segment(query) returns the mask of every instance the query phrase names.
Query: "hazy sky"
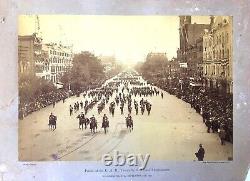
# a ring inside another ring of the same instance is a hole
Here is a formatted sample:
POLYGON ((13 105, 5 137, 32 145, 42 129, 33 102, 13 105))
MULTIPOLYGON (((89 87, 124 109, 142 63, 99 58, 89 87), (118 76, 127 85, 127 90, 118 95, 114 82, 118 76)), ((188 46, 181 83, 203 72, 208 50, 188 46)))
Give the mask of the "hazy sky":
MULTIPOLYGON (((176 55, 176 51, 179 46, 179 34, 178 30, 179 26, 179 16, 95 16, 61 15, 39 15, 40 27, 43 37, 45 43, 52 42, 61 42, 64 44, 73 44, 73 52, 90 51, 97 55, 115 55, 116 58, 124 63, 136 62, 145 60, 146 55, 150 52, 166 52, 169 59, 176 55)), ((19 16, 19 35, 31 35, 35 30, 35 16, 23 16, 19 16)), ((192 22, 201 23, 209 23, 209 16, 197 17, 192 17, 192 22)))

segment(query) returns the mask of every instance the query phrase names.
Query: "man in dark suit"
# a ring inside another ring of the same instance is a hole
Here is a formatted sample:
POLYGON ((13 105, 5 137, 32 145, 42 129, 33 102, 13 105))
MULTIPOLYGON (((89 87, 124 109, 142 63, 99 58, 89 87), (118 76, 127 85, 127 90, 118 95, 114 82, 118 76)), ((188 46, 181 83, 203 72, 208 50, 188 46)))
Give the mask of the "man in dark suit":
POLYGON ((205 151, 203 147, 202 148, 202 144, 200 144, 199 147, 198 153, 197 151, 195 154, 198 159, 198 161, 203 161, 205 153, 205 151))

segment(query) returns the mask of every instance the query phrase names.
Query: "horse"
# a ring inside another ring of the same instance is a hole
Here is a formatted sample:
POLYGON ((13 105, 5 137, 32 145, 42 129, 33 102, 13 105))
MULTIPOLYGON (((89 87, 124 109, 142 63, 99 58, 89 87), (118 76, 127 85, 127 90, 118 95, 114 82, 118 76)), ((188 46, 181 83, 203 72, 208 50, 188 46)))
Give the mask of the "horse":
POLYGON ((89 119, 87 118, 83 118, 79 120, 79 129, 82 129, 80 128, 81 126, 83 131, 83 125, 85 125, 85 129, 87 129, 87 125, 89 124, 89 119))
POLYGON ((130 132, 133 130, 133 120, 128 118, 127 116, 126 121, 127 130, 128 128, 130 132))
POLYGON ((90 125, 91 133, 95 133, 97 129, 97 122, 95 120, 91 120, 90 125))
POLYGON ((148 112, 148 116, 150 114, 151 108, 151 104, 149 103, 147 103, 146 108, 148 112))
POLYGON ((105 134, 106 134, 108 130, 107 129, 109 126, 109 121, 108 120, 104 120, 102 123, 102 128, 104 128, 104 130, 105 134))
POLYGON ((86 130, 87 128, 87 126, 90 122, 89 118, 85 118, 85 123, 84 121, 85 127, 86 130))

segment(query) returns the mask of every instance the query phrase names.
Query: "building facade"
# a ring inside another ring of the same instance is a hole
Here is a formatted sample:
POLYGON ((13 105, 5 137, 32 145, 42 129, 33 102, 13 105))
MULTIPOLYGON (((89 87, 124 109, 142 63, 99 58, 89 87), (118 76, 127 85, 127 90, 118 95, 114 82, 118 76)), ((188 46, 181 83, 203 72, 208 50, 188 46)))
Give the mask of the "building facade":
POLYGON ((64 46, 60 44, 52 43, 48 44, 44 44, 42 49, 43 49, 44 56, 44 61, 43 71, 41 75, 44 79, 52 81, 55 84, 60 82, 60 78, 63 74, 71 69, 73 65, 73 59, 72 46, 64 46))
POLYGON ((233 93, 233 86, 232 63, 232 17, 228 16, 217 16, 213 19, 210 31, 206 33, 203 37, 203 69, 204 83, 206 87, 218 89, 220 91, 228 93, 233 93))
POLYGON ((36 65, 40 63, 38 62, 41 62, 42 48, 42 39, 40 38, 34 33, 33 35, 22 36, 18 36, 18 70, 19 76, 26 75, 31 76, 35 76, 36 74, 36 65))
POLYGON ((203 53, 203 39, 202 39, 205 29, 209 29, 210 28, 210 24, 195 24, 197 23, 192 24, 191 21, 191 16, 180 16, 179 30, 180 42, 180 47, 177 52, 177 58, 179 62, 183 63, 187 63, 187 68, 186 72, 188 76, 192 77, 197 76, 201 76, 202 74, 202 63, 203 57, 202 59, 203 53))
POLYGON ((30 76, 36 76, 52 82, 55 84, 60 82, 60 78, 63 74, 71 69, 73 65, 72 61, 73 59, 72 46, 64 46, 60 44, 53 43, 47 44, 43 44, 41 39, 35 33, 32 35, 22 36, 18 36, 18 60, 19 76, 27 75, 30 76))

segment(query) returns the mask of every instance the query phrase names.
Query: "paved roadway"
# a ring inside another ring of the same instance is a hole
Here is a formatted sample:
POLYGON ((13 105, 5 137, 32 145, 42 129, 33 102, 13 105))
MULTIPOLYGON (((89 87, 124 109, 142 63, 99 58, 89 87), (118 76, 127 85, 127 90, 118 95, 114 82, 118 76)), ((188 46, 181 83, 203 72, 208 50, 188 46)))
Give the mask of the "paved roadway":
MULTIPOLYGON (((69 117, 69 105, 77 101, 84 100, 83 96, 67 98, 65 103, 60 102, 56 104, 55 108, 49 106, 24 118, 23 120, 19 120, 19 160, 26 161, 70 160, 79 161, 84 160, 88 161, 99 160, 104 153, 109 153, 115 150, 127 154, 131 153, 138 154, 150 153, 150 160, 184 160, 191 161, 196 159, 194 153, 197 151, 199 143, 203 144, 206 152, 204 160, 216 161, 226 160, 233 155, 233 145, 227 142, 224 146, 220 145, 218 134, 208 133, 200 115, 186 103, 164 91, 164 96, 163 100, 160 96, 146 97, 152 104, 151 114, 148 116, 145 111, 144 115, 140 115, 135 116, 135 111, 133 108, 132 115, 134 122, 134 129, 131 133, 126 129, 125 120, 125 115, 127 115, 127 104, 125 104, 124 110, 124 115, 120 115, 120 109, 116 107, 114 118, 108 112, 108 104, 99 116, 97 110, 97 104, 86 116, 90 117, 94 114, 98 122, 98 132, 95 134, 91 134, 89 128, 83 131, 78 129, 78 121, 76 117, 80 112, 75 113, 73 116, 69 117), (56 131, 50 131, 48 127, 48 115, 53 112, 58 118, 56 131), (105 135, 101 125, 102 117, 105 112, 108 115, 110 124, 109 132, 105 135)), ((137 96, 137 100, 141 99, 137 96)))

